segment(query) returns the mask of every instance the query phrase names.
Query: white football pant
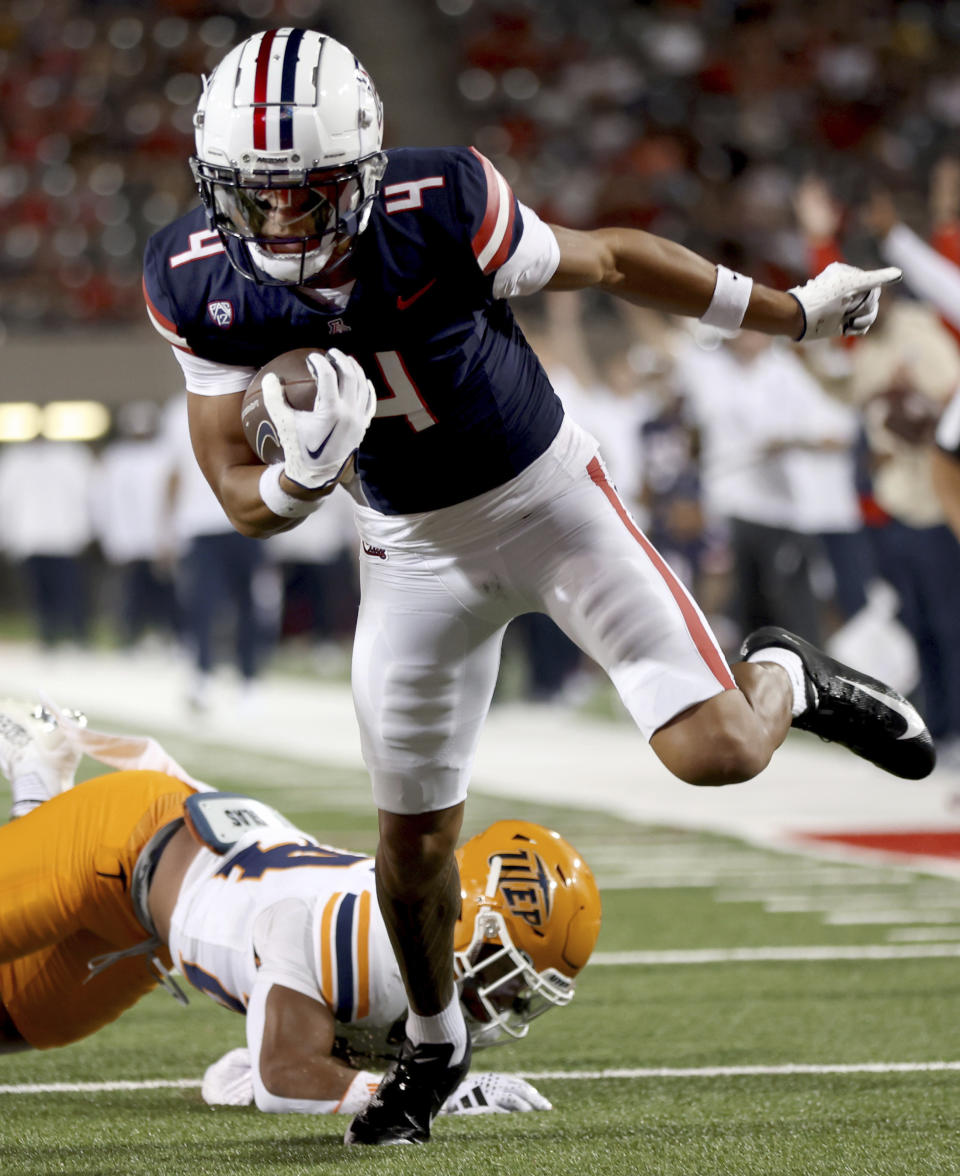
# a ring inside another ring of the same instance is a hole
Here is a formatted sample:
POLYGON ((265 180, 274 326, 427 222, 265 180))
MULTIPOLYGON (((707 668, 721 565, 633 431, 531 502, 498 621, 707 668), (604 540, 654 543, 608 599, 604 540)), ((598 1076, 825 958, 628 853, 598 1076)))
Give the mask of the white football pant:
POLYGON ((363 747, 377 806, 406 815, 445 808, 464 800, 479 738, 496 682, 504 627, 524 612, 542 611, 608 673, 627 709, 647 738, 681 711, 736 685, 699 607, 632 520, 608 480, 594 439, 567 417, 548 451, 507 484, 455 506, 415 515, 389 516, 358 506, 362 596, 353 656, 353 688, 363 747))

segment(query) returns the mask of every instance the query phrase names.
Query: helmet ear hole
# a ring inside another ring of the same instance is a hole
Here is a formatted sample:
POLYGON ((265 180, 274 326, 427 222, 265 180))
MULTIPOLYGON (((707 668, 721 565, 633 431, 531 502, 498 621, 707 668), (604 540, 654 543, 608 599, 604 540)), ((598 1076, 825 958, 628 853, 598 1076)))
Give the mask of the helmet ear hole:
POLYGON ((574 975, 586 965, 598 938, 601 923, 599 903, 595 910, 581 909, 574 914, 570 922, 562 955, 564 961, 574 975))

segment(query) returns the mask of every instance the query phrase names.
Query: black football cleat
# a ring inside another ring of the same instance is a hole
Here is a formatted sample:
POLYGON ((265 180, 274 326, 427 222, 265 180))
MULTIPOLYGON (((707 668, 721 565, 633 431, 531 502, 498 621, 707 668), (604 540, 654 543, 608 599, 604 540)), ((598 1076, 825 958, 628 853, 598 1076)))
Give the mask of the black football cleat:
POLYGON ((830 657, 808 642, 784 629, 772 626, 756 630, 747 637, 740 650, 744 659, 772 646, 787 649, 798 655, 805 669, 808 708, 791 722, 794 727, 813 732, 825 740, 838 743, 890 773, 906 779, 922 779, 932 772, 937 761, 932 737, 916 708, 900 694, 883 683, 830 657))
POLYGON ((464 1057, 458 1065, 448 1064, 454 1047, 450 1044, 416 1045, 407 1039, 403 1042, 398 1059, 390 1066, 368 1105, 354 1117, 347 1129, 344 1139, 345 1144, 388 1145, 429 1142, 432 1122, 446 1100, 464 1078, 469 1070, 471 1051, 469 1039, 464 1057))

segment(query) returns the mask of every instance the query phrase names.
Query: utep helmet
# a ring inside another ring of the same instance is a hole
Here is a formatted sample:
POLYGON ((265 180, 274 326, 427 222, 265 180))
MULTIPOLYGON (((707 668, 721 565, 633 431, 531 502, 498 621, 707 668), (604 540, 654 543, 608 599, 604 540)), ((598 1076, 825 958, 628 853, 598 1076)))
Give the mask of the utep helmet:
POLYGON ((212 227, 218 231, 232 265, 245 277, 262 284, 290 286, 316 284, 323 272, 345 258, 367 224, 387 160, 381 152, 383 108, 372 81, 352 52, 331 38, 310 30, 282 28, 255 34, 233 49, 206 79, 195 117, 196 154, 190 161, 212 227), (278 204, 287 206, 282 236, 262 230, 278 204))
POLYGON ((461 912, 454 932, 455 968, 465 1015, 474 1045, 480 1047, 527 1035, 530 1021, 552 1007, 566 1005, 574 996, 575 978, 586 963, 597 940, 601 921, 601 902, 594 875, 572 845, 555 832, 527 821, 503 820, 467 842, 457 853, 461 884, 461 912))

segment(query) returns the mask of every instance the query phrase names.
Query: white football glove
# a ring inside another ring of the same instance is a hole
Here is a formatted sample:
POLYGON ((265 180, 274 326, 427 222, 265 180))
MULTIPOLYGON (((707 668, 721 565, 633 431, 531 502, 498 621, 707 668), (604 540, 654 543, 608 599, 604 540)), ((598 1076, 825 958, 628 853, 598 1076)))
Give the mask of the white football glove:
POLYGON ((519 1111, 552 1110, 552 1104, 528 1082, 514 1075, 490 1072, 468 1076, 448 1098, 441 1109, 441 1114, 480 1114, 505 1113, 519 1111))
POLYGON ((284 455, 283 470, 287 477, 307 489, 317 489, 336 481, 357 450, 376 409, 376 396, 372 385, 355 359, 331 348, 324 357, 319 352, 308 355, 306 362, 317 383, 317 394, 311 411, 293 409, 286 400, 281 382, 275 374, 269 372, 263 379, 262 389, 264 405, 274 424, 284 455))
POLYGON ((881 287, 901 280, 902 272, 898 268, 890 267, 874 270, 864 270, 835 261, 802 286, 792 288, 787 291, 799 303, 804 316, 804 329, 797 339, 805 341, 839 335, 864 335, 876 319, 881 287))
POLYGON ((250 1053, 246 1047, 240 1047, 229 1051, 206 1069, 201 1086, 201 1096, 206 1104, 212 1106, 245 1106, 254 1104, 254 1097, 250 1053))

